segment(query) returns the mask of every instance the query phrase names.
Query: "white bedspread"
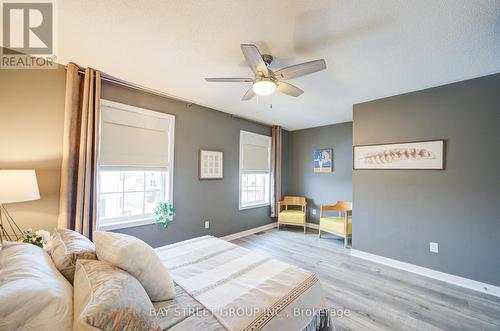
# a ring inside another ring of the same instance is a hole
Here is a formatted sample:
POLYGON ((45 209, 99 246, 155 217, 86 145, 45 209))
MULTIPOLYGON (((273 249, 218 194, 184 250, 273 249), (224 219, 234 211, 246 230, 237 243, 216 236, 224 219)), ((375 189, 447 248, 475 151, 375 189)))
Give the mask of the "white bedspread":
POLYGON ((319 310, 326 308, 324 296, 320 283, 314 273, 280 262, 220 239, 210 236, 205 236, 161 247, 156 250, 176 283, 213 313, 222 325, 229 330, 303 330, 311 321, 319 310))

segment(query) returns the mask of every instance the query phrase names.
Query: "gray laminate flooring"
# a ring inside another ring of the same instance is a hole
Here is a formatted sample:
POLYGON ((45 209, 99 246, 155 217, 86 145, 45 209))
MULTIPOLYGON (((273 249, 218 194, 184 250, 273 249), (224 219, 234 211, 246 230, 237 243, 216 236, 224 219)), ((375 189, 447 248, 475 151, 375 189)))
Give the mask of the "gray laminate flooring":
POLYGON ((336 330, 500 330, 500 298, 470 290, 354 257, 350 256, 349 249, 344 249, 340 239, 327 234, 320 240, 317 235, 317 231, 309 230, 307 234, 295 227, 287 227, 283 230, 270 230, 235 240, 233 243, 314 272, 318 275, 324 289, 329 307, 341 312, 348 309, 348 314, 334 319, 336 330))

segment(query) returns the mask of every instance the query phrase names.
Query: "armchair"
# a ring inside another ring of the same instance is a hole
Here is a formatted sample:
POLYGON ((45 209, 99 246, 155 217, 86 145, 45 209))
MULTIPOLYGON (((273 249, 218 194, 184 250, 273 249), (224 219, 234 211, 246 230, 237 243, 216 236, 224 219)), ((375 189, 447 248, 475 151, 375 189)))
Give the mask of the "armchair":
POLYGON ((277 227, 279 231, 280 224, 288 225, 303 226, 304 230, 304 233, 306 233, 306 197, 285 196, 283 200, 278 202, 278 223, 277 227), (300 209, 289 209, 289 205, 290 206, 300 207, 300 209))
POLYGON ((321 239, 321 231, 333 234, 344 238, 344 247, 347 247, 348 241, 348 237, 352 235, 352 203, 345 201, 339 201, 334 205, 322 205, 320 208, 320 215, 319 236, 321 239), (331 211, 338 212, 338 216, 327 216, 325 212, 333 212, 331 211))

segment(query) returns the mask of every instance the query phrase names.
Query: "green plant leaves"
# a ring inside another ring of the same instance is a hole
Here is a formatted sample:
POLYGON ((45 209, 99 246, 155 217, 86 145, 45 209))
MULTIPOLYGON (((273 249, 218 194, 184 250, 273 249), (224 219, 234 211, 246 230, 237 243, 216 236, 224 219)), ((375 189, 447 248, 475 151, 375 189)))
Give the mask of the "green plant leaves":
POLYGON ((169 223, 173 221, 175 216, 174 208, 173 204, 168 201, 161 201, 157 206, 154 211, 154 214, 156 223, 161 224, 166 228, 167 228, 169 223))

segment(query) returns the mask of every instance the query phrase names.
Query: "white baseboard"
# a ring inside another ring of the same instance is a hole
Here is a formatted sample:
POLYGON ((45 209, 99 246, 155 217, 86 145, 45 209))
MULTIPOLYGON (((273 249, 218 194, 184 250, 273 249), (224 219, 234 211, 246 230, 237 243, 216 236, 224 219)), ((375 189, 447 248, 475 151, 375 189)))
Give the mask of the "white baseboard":
POLYGON ((381 256, 354 249, 351 249, 351 255, 360 258, 410 272, 459 286, 495 296, 500 297, 500 287, 493 285, 476 281, 466 278, 438 271, 420 266, 381 256))
POLYGON ((244 237, 263 231, 278 227, 277 226, 277 222, 273 222, 262 226, 250 229, 236 233, 219 238, 224 240, 229 241, 244 237))
MULTIPOLYGON (((277 228, 277 224, 278 223, 274 222, 265 225, 247 230, 229 235, 219 238, 224 240, 229 241, 248 236, 259 232, 264 231, 275 228, 277 228)), ((307 222, 306 227, 314 229, 319 229, 319 225, 314 223, 312 223, 307 222)))

